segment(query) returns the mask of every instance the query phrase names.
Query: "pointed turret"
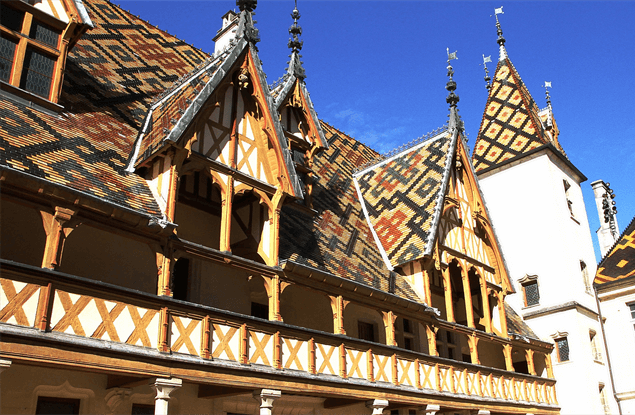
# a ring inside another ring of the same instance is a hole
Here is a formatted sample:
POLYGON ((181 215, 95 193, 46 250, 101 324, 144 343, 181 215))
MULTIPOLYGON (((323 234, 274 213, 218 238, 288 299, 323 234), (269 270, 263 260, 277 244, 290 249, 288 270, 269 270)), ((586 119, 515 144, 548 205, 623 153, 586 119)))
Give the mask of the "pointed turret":
POLYGON ((499 46, 499 60, 491 86, 486 78, 489 93, 487 103, 473 153, 473 163, 477 172, 494 168, 512 160, 521 157, 531 151, 546 145, 552 145, 557 152, 564 157, 564 152, 558 142, 556 130, 542 123, 541 114, 542 114, 509 58, 505 46, 505 40, 499 19, 497 14, 502 14, 502 8, 496 10, 497 42, 499 46))

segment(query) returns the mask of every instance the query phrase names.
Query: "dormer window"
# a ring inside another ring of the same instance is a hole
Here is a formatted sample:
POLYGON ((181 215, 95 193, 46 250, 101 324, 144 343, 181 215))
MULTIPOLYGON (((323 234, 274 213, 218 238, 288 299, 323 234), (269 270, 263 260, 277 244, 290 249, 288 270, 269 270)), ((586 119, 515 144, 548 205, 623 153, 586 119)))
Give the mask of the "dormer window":
POLYGON ((2 81, 2 88, 28 99, 34 96, 53 102, 57 101, 61 87, 62 73, 66 52, 62 47, 61 37, 65 27, 65 23, 23 2, 1 2, 0 7, 0 81, 2 81))

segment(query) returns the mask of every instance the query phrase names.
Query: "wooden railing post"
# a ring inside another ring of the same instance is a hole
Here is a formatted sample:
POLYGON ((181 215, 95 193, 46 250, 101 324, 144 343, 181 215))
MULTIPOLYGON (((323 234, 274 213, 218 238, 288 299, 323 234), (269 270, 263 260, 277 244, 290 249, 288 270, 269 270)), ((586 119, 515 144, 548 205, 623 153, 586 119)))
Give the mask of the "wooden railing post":
POLYGON ((240 326, 240 348, 239 352, 240 354, 239 359, 239 363, 244 364, 249 364, 248 353, 248 345, 249 347, 248 337, 249 335, 246 323, 245 323, 240 326))
POLYGON ((211 330, 211 319, 208 314, 203 320, 202 325, 203 323, 203 331, 201 353, 201 357, 204 359, 210 359, 211 339, 212 341, 211 330))
POLYGON ((367 377, 368 381, 373 382, 375 382, 374 371, 374 358, 373 354, 372 349, 368 349, 367 354, 367 377))
POLYGON ((169 314, 168 307, 164 307, 160 309, 160 326, 158 344, 158 348, 160 352, 166 353, 170 351, 169 338, 169 314))
POLYGON ((309 372, 314 375, 317 373, 316 364, 316 349, 315 342, 314 338, 310 338, 308 346, 309 346, 309 372))
POLYGON ((340 377, 345 378, 343 379, 347 378, 346 363, 346 348, 344 343, 343 343, 339 345, 340 369, 340 377))
POLYGON ((49 282, 47 286, 42 286, 40 290, 40 294, 39 298, 38 307, 36 314, 35 324, 37 328, 41 331, 50 331, 50 322, 52 310, 55 294, 55 289, 52 282, 49 282))

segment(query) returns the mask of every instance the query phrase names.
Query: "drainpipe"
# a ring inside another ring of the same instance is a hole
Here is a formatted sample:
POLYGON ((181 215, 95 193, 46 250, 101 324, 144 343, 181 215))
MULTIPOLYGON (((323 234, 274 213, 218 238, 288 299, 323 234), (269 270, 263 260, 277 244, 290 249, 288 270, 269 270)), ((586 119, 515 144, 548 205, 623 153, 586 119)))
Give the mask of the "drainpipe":
POLYGON ((609 351, 604 328, 604 324, 598 294, 598 286, 593 283, 595 296, 600 322, 600 325, 604 344, 606 352, 606 356, 609 372, 611 385, 613 390, 613 395, 618 407, 618 411, 619 415, 622 415, 622 411, 621 407, 620 400, 617 395, 612 370, 609 351))

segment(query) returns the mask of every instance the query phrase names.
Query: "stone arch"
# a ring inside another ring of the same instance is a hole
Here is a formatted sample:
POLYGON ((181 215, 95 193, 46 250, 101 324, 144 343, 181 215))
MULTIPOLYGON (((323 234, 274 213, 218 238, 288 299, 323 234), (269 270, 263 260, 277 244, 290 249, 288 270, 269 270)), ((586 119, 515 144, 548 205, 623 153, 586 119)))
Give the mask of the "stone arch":
MULTIPOLYGON (((351 337, 361 338, 365 336, 362 330, 372 330, 374 341, 379 343, 386 344, 386 332, 382 315, 379 310, 371 308, 355 303, 349 303, 344 310, 344 328, 347 335, 351 337)), ((368 331, 364 332, 368 335, 368 331)), ((370 338, 365 339, 370 341, 370 338)))

